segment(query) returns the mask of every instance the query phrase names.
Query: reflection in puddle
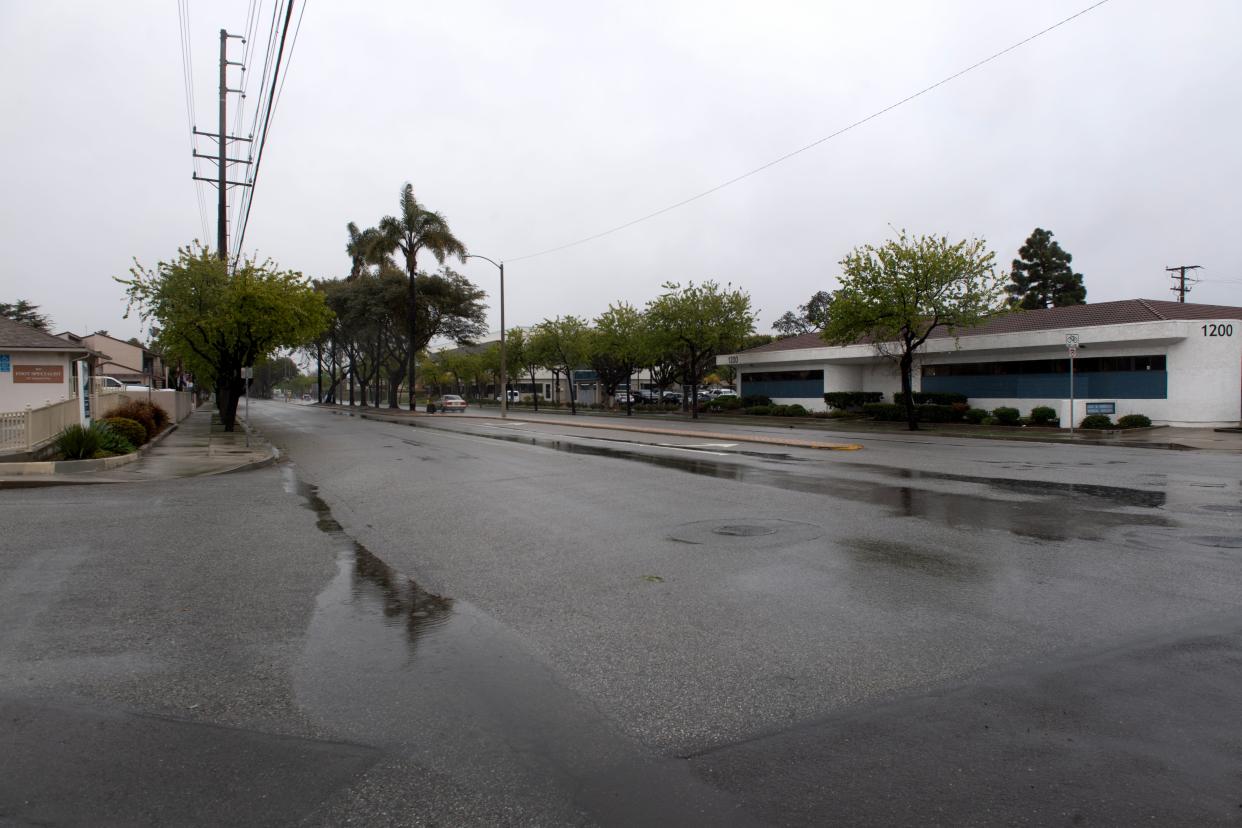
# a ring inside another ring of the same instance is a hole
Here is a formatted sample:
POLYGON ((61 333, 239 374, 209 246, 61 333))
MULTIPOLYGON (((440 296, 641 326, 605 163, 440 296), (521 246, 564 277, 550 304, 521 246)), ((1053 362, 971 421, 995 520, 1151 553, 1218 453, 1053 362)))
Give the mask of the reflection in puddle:
POLYGON ((1127 526, 1169 527, 1178 525, 1164 515, 1109 511, 1109 506, 1157 509, 1165 503, 1164 493, 1094 485, 1046 483, 941 474, 858 464, 845 464, 876 473, 905 478, 973 483, 985 490, 975 494, 894 485, 868 479, 802 475, 790 472, 704 458, 664 455, 574 442, 528 434, 518 435, 488 433, 473 436, 542 447, 571 454, 621 459, 692 474, 887 507, 894 515, 935 521, 953 528, 1002 530, 1038 540, 1100 539, 1112 528, 1127 526), (1027 500, 1003 499, 986 496, 988 488, 1029 496, 1027 500))
POLYGON ((378 605, 386 622, 391 625, 404 625, 409 641, 412 646, 420 635, 444 623, 452 613, 454 601, 425 591, 413 580, 398 573, 358 542, 347 535, 332 515, 329 507, 318 494, 317 487, 298 480, 290 467, 283 469, 285 490, 305 497, 307 507, 316 513, 316 527, 338 541, 340 557, 336 599, 356 604, 370 601, 378 605), (351 573, 348 585, 341 576, 347 571, 351 573))

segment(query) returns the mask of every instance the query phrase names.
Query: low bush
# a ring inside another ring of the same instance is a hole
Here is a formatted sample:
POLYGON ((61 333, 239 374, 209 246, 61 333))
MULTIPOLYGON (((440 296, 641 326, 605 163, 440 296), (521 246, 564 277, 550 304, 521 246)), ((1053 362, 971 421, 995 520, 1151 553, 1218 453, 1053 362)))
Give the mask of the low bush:
POLYGON ((969 408, 964 414, 965 421, 977 425, 982 423, 991 416, 987 410, 978 408, 969 408))
POLYGON ((1119 418, 1117 422, 1117 426, 1122 429, 1151 427, 1152 421, 1146 415, 1138 414, 1128 414, 1119 418))
POLYGON ((138 422, 145 430, 148 436, 143 441, 144 443, 156 434, 160 430, 150 409, 155 407, 143 401, 130 400, 122 403, 108 412, 108 418, 123 418, 138 422))
MULTIPOLYGON (((136 450, 134 443, 123 434, 105 420, 94 425, 94 428, 100 433, 100 450, 114 455, 120 455, 132 453, 136 450)), ((145 435, 145 432, 139 424, 131 422, 135 430, 145 435)))
MULTIPOLYGON (((954 392, 913 392, 912 396, 916 405, 930 404, 947 406, 956 403, 965 403, 969 400, 966 395, 954 392)), ((893 392, 893 404, 904 405, 906 400, 904 392, 893 392)))
POLYGON ((1093 414, 1085 416, 1079 426, 1085 429, 1106 429, 1114 427, 1111 419, 1108 415, 1100 414, 1093 414))
POLYGON ((954 405, 925 404, 915 406, 917 418, 920 422, 943 423, 959 422, 962 418, 962 412, 958 411, 954 405))
POLYGON ((742 398, 735 397, 720 397, 711 399, 708 403, 708 409, 718 411, 730 411, 739 409, 743 407, 742 398))
POLYGON ((768 406, 772 405, 772 401, 770 397, 759 395, 746 395, 740 398, 742 407, 764 406, 768 406))
POLYGON ((805 417, 809 415, 808 410, 800 404, 791 404, 783 407, 785 410, 782 416, 794 416, 805 417))
POLYGON ((903 421, 907 418, 904 407, 895 404, 879 402, 881 403, 869 403, 862 406, 863 413, 876 420, 885 421, 903 421))
POLYGON ((1019 410, 1015 408, 1002 406, 997 408, 992 411, 992 415, 996 420, 998 424, 1005 426, 1016 426, 1020 424, 1020 414, 1019 410))
POLYGON ((763 416, 767 416, 773 413, 774 406, 769 404, 767 405, 753 405, 742 409, 742 413, 749 415, 763 416))
POLYGON ((140 446, 147 442, 148 437, 145 427, 139 422, 129 418, 112 416, 101 421, 111 432, 116 434, 133 446, 140 446))
POLYGON ((999 424, 999 421, 993 416, 988 415, 981 421, 981 425, 988 426, 994 426, 999 424))
POLYGON ((831 408, 846 410, 852 409, 856 410, 861 408, 864 404, 881 402, 883 398, 883 392, 846 391, 848 392, 829 392, 824 394, 824 400, 831 408))
POLYGON ((1047 406, 1036 406, 1031 411, 1029 419, 1031 425, 1040 426, 1048 425, 1059 419, 1056 410, 1047 406))
POLYGON ((67 427, 55 437, 56 448, 64 458, 71 460, 90 459, 101 449, 101 437, 98 429, 85 427, 76 424, 67 427))

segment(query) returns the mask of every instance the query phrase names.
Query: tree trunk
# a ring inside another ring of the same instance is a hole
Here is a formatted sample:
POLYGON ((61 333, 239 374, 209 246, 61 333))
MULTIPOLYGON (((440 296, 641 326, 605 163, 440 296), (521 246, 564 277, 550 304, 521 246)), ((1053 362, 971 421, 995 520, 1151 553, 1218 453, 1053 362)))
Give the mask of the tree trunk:
POLYGON ((216 392, 218 409, 225 432, 231 432, 235 430, 238 403, 245 389, 244 385, 245 381, 238 377, 233 377, 217 386, 216 392))
POLYGON ((913 352, 907 347, 903 352, 900 360, 901 382, 906 410, 907 421, 909 430, 913 431, 919 429, 912 391, 912 376, 913 352))
POLYGON ((571 405, 571 415, 576 415, 576 384, 573 379, 572 369, 566 371, 571 405))

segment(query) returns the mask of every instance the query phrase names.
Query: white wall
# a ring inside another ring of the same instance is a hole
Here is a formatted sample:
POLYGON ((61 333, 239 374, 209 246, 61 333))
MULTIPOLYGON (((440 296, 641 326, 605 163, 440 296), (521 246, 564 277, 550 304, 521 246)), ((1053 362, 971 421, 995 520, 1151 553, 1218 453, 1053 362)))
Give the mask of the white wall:
POLYGON ((10 357, 11 369, 7 372, 0 372, 0 411, 7 412, 21 411, 28 407, 37 408, 72 398, 72 361, 69 354, 61 352, 51 352, 4 350, 10 357), (62 383, 14 383, 16 367, 23 365, 62 365, 63 379, 62 383))

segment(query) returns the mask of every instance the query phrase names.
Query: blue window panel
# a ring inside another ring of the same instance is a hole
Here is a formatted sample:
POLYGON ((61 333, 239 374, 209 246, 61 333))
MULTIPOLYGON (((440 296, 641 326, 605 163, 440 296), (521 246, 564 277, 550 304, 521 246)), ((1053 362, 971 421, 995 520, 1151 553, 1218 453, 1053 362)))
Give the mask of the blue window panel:
POLYGON ((821 378, 811 380, 761 381, 741 382, 741 395, 746 396, 766 396, 770 398, 800 398, 821 399, 824 393, 824 384, 821 378))
MULTIPOLYGON (((1035 399, 1042 398, 1064 399, 1069 397, 1069 374, 1014 374, 1010 375, 922 377, 922 390, 926 392, 955 392, 964 394, 969 398, 1035 399)), ((1167 371, 1125 371, 1121 372, 1089 372, 1075 375, 1074 394, 1075 398, 1167 399, 1167 371)))

